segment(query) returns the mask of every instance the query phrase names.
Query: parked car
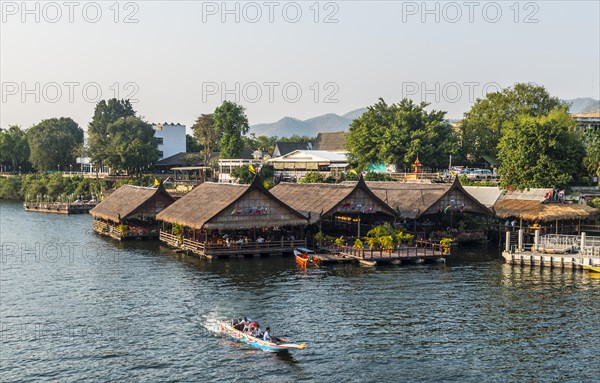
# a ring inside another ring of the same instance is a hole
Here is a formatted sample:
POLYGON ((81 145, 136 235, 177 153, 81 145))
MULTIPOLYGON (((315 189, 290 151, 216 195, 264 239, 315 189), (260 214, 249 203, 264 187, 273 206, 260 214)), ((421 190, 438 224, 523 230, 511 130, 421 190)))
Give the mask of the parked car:
POLYGON ((466 174, 467 178, 473 180, 490 180, 495 178, 495 177, 491 170, 487 169, 474 169, 472 170, 466 174))

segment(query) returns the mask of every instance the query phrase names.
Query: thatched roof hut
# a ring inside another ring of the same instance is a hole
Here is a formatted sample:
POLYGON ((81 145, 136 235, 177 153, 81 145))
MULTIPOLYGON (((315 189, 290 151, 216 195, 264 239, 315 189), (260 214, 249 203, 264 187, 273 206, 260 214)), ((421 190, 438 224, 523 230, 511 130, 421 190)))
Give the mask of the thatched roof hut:
POLYGON ((157 188, 125 185, 118 189, 96 206, 89 212, 93 217, 117 223, 124 219, 140 214, 151 216, 155 215, 170 205, 176 200, 166 191, 161 183, 157 188))
POLYGON ((345 132, 335 132, 319 133, 315 141, 314 149, 317 150, 328 151, 341 152, 346 151, 346 142, 349 132, 345 132))
POLYGON ((465 190, 456 178, 454 184, 443 184, 412 182, 366 182, 369 189, 392 208, 396 210, 401 217, 412 219, 418 218, 424 215, 452 211, 457 211, 488 215, 493 215, 492 211, 481 203, 465 190))
POLYGON ((157 219, 172 224, 177 224, 195 229, 246 229, 277 226, 300 226, 308 224, 307 218, 271 194, 262 184, 261 179, 257 176, 251 185, 244 185, 206 182, 200 185, 163 211, 157 215, 157 219))
POLYGON ((393 217, 398 215, 396 211, 390 207, 369 189, 362 178, 356 183, 333 184, 315 183, 304 184, 300 183, 281 183, 272 188, 271 192, 278 198, 298 211, 310 218, 311 224, 322 218, 338 213, 346 215, 351 215, 375 213, 383 213, 393 217))
POLYGON ((552 221, 573 220, 583 220, 599 213, 599 210, 586 205, 578 204, 546 203, 535 200, 509 199, 505 199, 498 202, 493 206, 497 217, 502 218, 516 217, 524 220, 544 222, 552 221))

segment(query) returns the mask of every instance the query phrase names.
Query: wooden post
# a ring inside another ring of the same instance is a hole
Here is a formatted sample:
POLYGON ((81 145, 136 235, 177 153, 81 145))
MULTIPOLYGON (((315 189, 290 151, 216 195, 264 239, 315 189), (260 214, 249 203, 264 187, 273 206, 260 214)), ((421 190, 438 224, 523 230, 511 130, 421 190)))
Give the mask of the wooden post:
POLYGON ((534 245, 534 250, 537 252, 539 248, 539 242, 540 230, 538 229, 535 230, 534 245))
POLYGON ((556 223, 556 230, 555 230, 557 235, 559 234, 558 227, 559 221, 557 218, 556 223))
POLYGON ((511 233, 508 231, 506 231, 505 234, 505 250, 506 252, 510 252, 510 241, 511 233))
POLYGON ((586 234, 587 233, 583 232, 581 234, 581 239, 580 254, 585 254, 586 240, 586 234))

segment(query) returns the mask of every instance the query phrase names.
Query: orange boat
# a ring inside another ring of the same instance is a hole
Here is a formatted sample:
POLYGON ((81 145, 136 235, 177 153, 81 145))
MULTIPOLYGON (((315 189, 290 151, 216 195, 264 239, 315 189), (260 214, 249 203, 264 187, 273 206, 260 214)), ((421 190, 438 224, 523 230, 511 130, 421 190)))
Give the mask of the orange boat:
POLYGON ((315 253, 314 251, 307 248, 299 247, 294 249, 294 254, 297 262, 300 267, 306 268, 310 266, 314 266, 319 267, 319 260, 314 257, 315 253))

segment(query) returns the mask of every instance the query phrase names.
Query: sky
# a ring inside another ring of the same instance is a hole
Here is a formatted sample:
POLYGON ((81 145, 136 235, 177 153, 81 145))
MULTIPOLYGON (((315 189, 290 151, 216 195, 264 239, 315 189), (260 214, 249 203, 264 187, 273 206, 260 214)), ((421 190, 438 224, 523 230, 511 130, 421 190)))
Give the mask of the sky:
POLYGON ((149 122, 177 122, 190 126, 198 115, 211 112, 226 99, 243 104, 251 124, 276 121, 285 116, 305 119, 328 113, 341 114, 376 103, 381 96, 390 104, 406 97, 431 103, 430 108, 447 111, 448 118, 460 118, 476 98, 519 82, 530 82, 545 86, 552 95, 565 99, 584 97, 600 98, 600 1, 498 1, 494 2, 328 1, 259 1, 253 2, 219 1, 29 2, 1 0, 0 78, 2 85, 0 128, 15 124, 27 128, 46 118, 70 117, 86 129, 97 101, 114 97, 131 99, 135 110, 149 122))

